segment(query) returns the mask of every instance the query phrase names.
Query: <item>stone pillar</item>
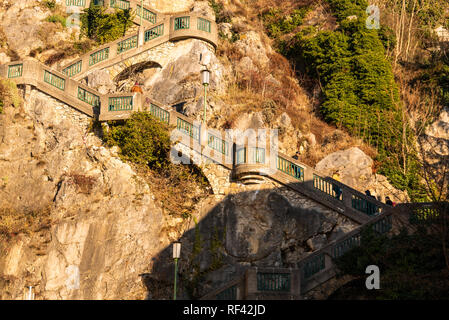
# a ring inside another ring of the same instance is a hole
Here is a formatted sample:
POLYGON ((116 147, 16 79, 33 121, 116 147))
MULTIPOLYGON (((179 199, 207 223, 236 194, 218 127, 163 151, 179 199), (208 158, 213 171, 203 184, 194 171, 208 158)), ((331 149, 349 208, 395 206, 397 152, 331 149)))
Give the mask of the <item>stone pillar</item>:
POLYGON ((295 298, 299 298, 301 294, 301 276, 300 269, 291 269, 291 289, 290 294, 295 298))
POLYGON ((343 193, 342 192, 343 199, 343 203, 346 208, 352 208, 352 194, 349 190, 349 189, 343 187, 343 189, 341 186, 343 193))
POLYGON ((313 188, 313 178, 314 170, 312 168, 305 166, 304 169, 304 181, 306 185, 310 188, 313 188))
POLYGON ((245 277, 246 286, 245 287, 245 297, 243 297, 247 300, 255 299, 256 298, 257 286, 257 268, 253 268, 246 270, 245 277))
POLYGON ((144 45, 144 37, 145 31, 143 26, 139 26, 138 37, 138 47, 140 47, 144 45))
POLYGON ((32 87, 31 85, 26 84, 24 87, 24 97, 23 97, 25 101, 29 101, 31 93, 32 87))
POLYGON ((206 147, 207 145, 208 134, 207 133, 207 127, 203 122, 200 127, 200 144, 202 148, 206 147))

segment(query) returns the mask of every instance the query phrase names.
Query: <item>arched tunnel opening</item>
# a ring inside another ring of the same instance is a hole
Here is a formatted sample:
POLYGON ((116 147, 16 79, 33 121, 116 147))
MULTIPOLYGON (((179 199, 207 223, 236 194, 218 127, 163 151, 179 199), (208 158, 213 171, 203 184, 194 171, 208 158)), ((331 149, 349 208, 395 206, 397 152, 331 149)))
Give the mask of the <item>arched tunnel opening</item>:
POLYGON ((147 79, 154 75, 158 70, 163 67, 158 63, 153 61, 145 61, 138 63, 134 64, 124 69, 114 78, 114 82, 116 82, 117 86, 120 87, 129 82, 139 82, 141 85, 147 79))

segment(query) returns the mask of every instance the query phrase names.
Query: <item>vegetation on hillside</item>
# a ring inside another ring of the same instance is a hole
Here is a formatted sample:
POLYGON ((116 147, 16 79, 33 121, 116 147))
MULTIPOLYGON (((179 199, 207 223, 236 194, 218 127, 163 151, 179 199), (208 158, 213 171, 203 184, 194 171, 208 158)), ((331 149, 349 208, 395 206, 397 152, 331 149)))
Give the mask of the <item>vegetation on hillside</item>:
POLYGON ((114 13, 109 14, 105 13, 105 8, 101 6, 91 5, 90 7, 85 9, 81 15, 81 35, 93 40, 100 44, 106 43, 117 39, 124 36, 126 32, 133 24, 132 22, 134 13, 129 10, 116 9, 114 13))
POLYGON ((133 114, 131 118, 121 122, 110 122, 108 129, 104 131, 104 141, 110 146, 119 146, 120 154, 123 159, 136 165, 136 169, 147 178, 153 194, 162 205, 171 215, 189 218, 199 200, 210 192, 210 187, 207 180, 195 165, 175 165, 170 160, 170 154, 172 145, 170 140, 169 127, 147 112, 138 112, 133 114), (188 193, 182 192, 189 189, 188 193))
MULTIPOLYGON (((354 248, 335 261, 341 274, 348 274, 357 278, 340 288, 329 299, 367 299, 390 300, 429 300, 449 299, 449 267, 446 263, 441 240, 434 231, 422 227, 414 234, 407 234, 406 230, 390 238, 383 236, 376 235, 370 230, 363 230, 361 246, 354 248), (380 290, 366 290, 365 281, 368 276, 365 272, 368 265, 377 265, 380 270, 380 290)), ((447 237, 444 241, 449 245, 449 241, 447 237)))
MULTIPOLYGON (((413 200, 425 200, 425 193, 421 185, 413 147, 415 139, 404 112, 404 108, 391 64, 386 54, 386 46, 391 49, 395 44, 395 37, 387 26, 379 30, 366 28, 368 1, 363 1, 327 0, 337 23, 336 30, 317 30, 312 26, 304 27, 291 34, 299 24, 291 24, 286 28, 282 19, 277 18, 273 19, 273 9, 262 15, 268 33, 274 38, 280 52, 294 62, 299 72, 304 73, 318 82, 322 90, 321 103, 319 112, 325 121, 347 130, 350 134, 361 138, 377 150, 377 161, 380 165, 379 173, 385 174, 396 188, 406 190, 413 200)), ((307 7, 303 7, 294 12, 307 12, 307 7)))
POLYGON ((0 115, 3 111, 3 107, 8 106, 19 107, 21 103, 22 100, 19 94, 17 86, 13 81, 6 79, 0 79, 0 115))

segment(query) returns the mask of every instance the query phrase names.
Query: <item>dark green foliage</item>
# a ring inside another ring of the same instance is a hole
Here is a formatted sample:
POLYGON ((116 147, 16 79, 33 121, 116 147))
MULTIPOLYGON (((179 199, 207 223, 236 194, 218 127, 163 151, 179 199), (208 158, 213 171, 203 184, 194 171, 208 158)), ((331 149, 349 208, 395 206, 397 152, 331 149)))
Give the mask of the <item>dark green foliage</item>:
POLYGON ((395 33, 394 35, 394 30, 393 30, 387 26, 382 25, 378 32, 379 39, 381 40, 383 45, 386 50, 392 50, 396 47, 397 41, 395 33))
POLYGON ((145 112, 133 113, 131 118, 125 121, 124 125, 112 125, 107 133, 105 131, 105 139, 110 147, 116 145, 120 147, 123 158, 137 164, 146 165, 157 170, 166 167, 169 163, 169 153, 171 146, 168 127, 150 114, 145 112))
MULTIPOLYGON (((351 289, 358 298, 367 297, 371 299, 449 299, 449 279, 447 279, 443 252, 440 244, 435 242, 433 238, 422 230, 414 235, 409 235, 404 231, 397 235, 390 238, 383 236, 375 235, 373 231, 367 229, 362 232, 362 239, 361 246, 353 249, 335 261, 341 274, 349 274, 361 280, 366 278, 365 270, 368 265, 377 265, 380 270, 380 290, 367 291, 364 281, 356 281, 357 285, 351 289)), ((347 292, 342 296, 343 290, 336 294, 338 299, 344 299, 347 292)))
POLYGON ((289 15, 286 16, 280 9, 271 9, 261 15, 261 17, 267 30, 269 36, 274 38, 278 37, 283 34, 290 33, 303 23, 303 19, 310 10, 310 7, 302 7, 302 8, 295 10, 289 15))
POLYGON ((84 9, 84 11, 81 15, 81 34, 101 44, 115 40, 125 35, 127 29, 132 26, 133 14, 128 10, 116 10, 115 13, 109 14, 105 13, 105 8, 100 6, 91 5, 89 8, 84 9))
POLYGON ((319 111, 324 119, 340 128, 345 128, 354 136, 360 137, 378 150, 378 160, 381 164, 380 173, 386 174, 395 187, 407 190, 414 200, 426 198, 419 183, 414 158, 403 151, 406 145, 412 145, 414 138, 408 125, 403 118, 398 86, 395 81, 391 65, 386 57, 385 48, 392 49, 395 45, 395 38, 391 29, 385 28, 378 30, 366 28, 368 2, 364 0, 328 0, 339 25, 335 31, 317 31, 313 28, 302 28, 293 38, 283 37, 292 27, 283 27, 284 20, 272 13, 267 16, 278 23, 267 25, 267 32, 277 40, 279 51, 294 63, 299 71, 307 74, 318 81, 322 89, 322 103, 319 111), (349 15, 357 18, 348 19, 349 15))

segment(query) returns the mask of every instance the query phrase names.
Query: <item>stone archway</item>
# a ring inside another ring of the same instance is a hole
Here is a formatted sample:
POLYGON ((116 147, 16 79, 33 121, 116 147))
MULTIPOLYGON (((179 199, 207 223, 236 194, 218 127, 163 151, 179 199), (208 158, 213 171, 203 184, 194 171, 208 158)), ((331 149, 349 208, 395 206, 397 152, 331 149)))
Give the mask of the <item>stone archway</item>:
POLYGON ((130 78, 137 74, 141 73, 145 70, 157 68, 159 69, 163 67, 159 63, 152 61, 142 61, 144 62, 139 62, 131 65, 125 68, 119 73, 115 76, 113 80, 116 82, 122 81, 130 78))

